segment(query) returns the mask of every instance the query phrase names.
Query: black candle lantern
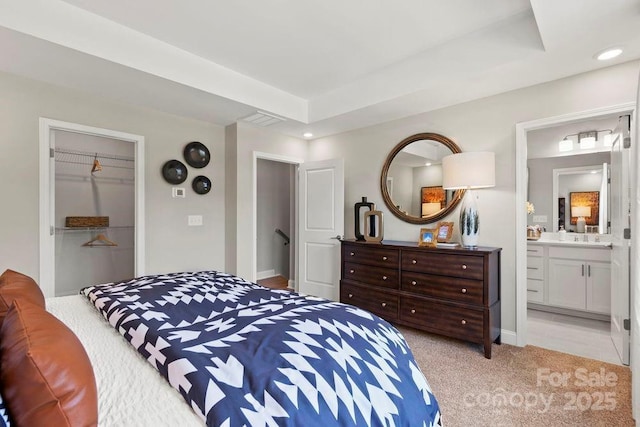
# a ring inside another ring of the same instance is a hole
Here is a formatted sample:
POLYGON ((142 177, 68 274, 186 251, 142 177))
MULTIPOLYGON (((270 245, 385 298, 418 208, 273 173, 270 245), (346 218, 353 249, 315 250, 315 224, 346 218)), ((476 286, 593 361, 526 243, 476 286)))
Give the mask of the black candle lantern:
MULTIPOLYGON (((354 207, 355 211, 355 236, 356 240, 364 242, 365 238, 361 228, 361 222, 364 226, 364 214, 361 214, 361 208, 367 208, 367 210, 371 211, 375 210, 375 204, 371 202, 367 202, 367 197, 362 197, 362 201, 355 203, 354 207)), ((369 217, 370 223, 370 231, 372 235, 376 235, 375 228, 375 217, 369 217)))

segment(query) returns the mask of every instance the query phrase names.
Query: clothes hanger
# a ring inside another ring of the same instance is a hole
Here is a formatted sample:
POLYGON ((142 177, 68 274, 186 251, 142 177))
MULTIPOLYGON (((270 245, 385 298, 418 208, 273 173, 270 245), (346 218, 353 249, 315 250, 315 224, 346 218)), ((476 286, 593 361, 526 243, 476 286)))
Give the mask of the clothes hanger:
POLYGON ((118 244, 109 239, 102 233, 101 233, 96 236, 96 237, 89 241, 83 244, 82 246, 118 246, 118 244))
POLYGON ((96 153, 94 158, 93 165, 91 171, 92 176, 94 173, 98 171, 102 171, 102 166, 97 158, 97 153, 96 153))

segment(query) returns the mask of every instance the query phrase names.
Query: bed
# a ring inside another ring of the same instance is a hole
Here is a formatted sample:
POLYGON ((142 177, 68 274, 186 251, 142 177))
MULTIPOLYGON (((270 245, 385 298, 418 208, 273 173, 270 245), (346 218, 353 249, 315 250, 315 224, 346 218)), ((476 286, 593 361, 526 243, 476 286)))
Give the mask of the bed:
POLYGON ((393 425, 431 426, 442 424, 437 402, 401 334, 386 321, 355 307, 281 290, 270 290, 228 274, 212 271, 146 276, 123 282, 86 287, 79 295, 46 300, 47 310, 69 327, 84 345, 95 375, 100 425, 182 425, 236 426, 393 425))

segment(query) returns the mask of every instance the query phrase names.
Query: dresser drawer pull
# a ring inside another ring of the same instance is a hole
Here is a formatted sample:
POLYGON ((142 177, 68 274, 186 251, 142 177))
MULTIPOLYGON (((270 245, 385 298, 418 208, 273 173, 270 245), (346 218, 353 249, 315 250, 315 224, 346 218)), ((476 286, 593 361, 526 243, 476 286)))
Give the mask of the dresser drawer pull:
POLYGON ((354 295, 350 293, 349 295, 348 293, 348 298, 352 298, 353 296, 354 295))
POLYGON ((354 256, 356 254, 354 252, 350 252, 350 256, 354 256))
POLYGON ((414 286, 418 284, 417 283, 416 281, 412 281, 411 284, 412 285, 414 286))
POLYGON ((538 293, 539 291, 537 290, 527 289, 528 292, 538 293))
POLYGON ((383 276, 382 278, 385 282, 387 280, 387 276, 383 276))
POLYGON ((416 312, 415 308, 414 310, 413 308, 411 311, 412 314, 415 314, 416 312))
POLYGON ((384 261, 386 261, 388 258, 385 256, 383 256, 382 259, 384 261))
POLYGON ((412 264, 417 264, 417 260, 413 259, 415 260, 412 260, 412 264))
POLYGON ((467 289, 466 288, 462 288, 461 291, 464 295, 465 294, 467 293, 467 289))
POLYGON ((462 325, 466 325, 467 321, 466 323, 466 320, 463 319, 461 322, 462 325))
POLYGON ((463 264, 462 267, 463 270, 466 270, 467 269, 467 265, 463 264))
POLYGON ((383 308, 386 307, 387 303, 383 302, 382 304, 381 302, 381 305, 383 308))
POLYGON ((356 271, 352 269, 348 272, 350 272, 350 274, 352 274, 356 271))

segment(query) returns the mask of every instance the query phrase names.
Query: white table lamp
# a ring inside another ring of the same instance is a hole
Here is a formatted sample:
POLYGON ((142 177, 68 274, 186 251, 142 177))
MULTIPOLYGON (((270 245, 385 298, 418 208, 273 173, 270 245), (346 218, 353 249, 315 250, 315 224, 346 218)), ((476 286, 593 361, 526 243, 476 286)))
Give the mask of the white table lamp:
POLYGON ((585 231, 586 220, 585 217, 591 217, 591 207, 587 206, 571 206, 571 217, 578 217, 576 224, 576 231, 580 233, 584 233, 585 231))
POLYGON ((443 189, 466 189, 460 212, 459 226, 463 247, 477 247, 479 231, 479 216, 474 195, 472 189, 495 187, 495 154, 491 152, 465 152, 447 156, 442 159, 443 189))
POLYGON ((434 214, 435 213, 441 210, 441 203, 437 202, 428 202, 426 203, 422 203, 422 213, 421 211, 422 217, 423 217, 434 214))

